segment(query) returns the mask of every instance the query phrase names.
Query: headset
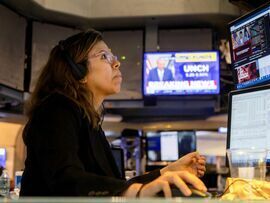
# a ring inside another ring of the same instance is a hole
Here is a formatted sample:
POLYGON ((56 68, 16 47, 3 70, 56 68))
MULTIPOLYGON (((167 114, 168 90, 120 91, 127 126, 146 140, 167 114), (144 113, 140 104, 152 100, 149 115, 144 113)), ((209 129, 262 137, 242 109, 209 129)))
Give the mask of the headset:
POLYGON ((59 45, 62 55, 66 62, 69 64, 72 74, 76 80, 81 80, 85 77, 87 73, 87 69, 86 65, 75 63, 74 61, 67 50, 64 47, 64 42, 65 41, 61 40, 58 45, 59 45))

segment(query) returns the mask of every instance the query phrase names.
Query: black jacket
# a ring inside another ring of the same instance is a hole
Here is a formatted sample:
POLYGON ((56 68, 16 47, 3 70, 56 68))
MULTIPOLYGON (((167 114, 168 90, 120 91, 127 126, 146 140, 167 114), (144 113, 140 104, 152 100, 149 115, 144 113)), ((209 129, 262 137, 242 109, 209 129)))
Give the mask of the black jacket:
POLYGON ((24 130, 25 142, 27 146, 27 157, 25 163, 25 168, 22 179, 20 196, 108 196, 119 195, 131 184, 136 182, 141 183, 146 183, 156 178, 160 175, 160 171, 155 171, 143 176, 139 176, 128 181, 121 179, 118 169, 105 136, 101 128, 97 129, 92 129, 88 119, 84 117, 82 112, 79 107, 66 97, 59 94, 53 94, 43 102, 35 112, 32 118, 27 124, 24 130))

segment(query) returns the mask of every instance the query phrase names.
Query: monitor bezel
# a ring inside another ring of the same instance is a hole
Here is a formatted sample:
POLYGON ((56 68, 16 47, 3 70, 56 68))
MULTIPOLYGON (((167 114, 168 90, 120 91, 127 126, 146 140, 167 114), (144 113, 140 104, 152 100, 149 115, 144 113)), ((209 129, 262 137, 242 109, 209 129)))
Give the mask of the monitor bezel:
POLYGON ((236 74, 234 73, 233 64, 234 64, 233 57, 233 52, 232 41, 230 28, 234 25, 239 23, 240 22, 245 20, 245 19, 250 17, 260 11, 269 7, 269 11, 270 9, 270 2, 268 2, 264 4, 257 8, 242 16, 241 16, 234 20, 228 23, 227 30, 228 35, 229 33, 229 43, 231 59, 231 68, 233 79, 234 84, 234 88, 237 90, 241 90, 247 88, 256 87, 269 83, 269 81, 265 81, 258 84, 256 84, 246 87, 241 88, 237 88, 238 82, 238 80, 236 74))
POLYGON ((202 96, 208 97, 211 96, 216 96, 220 94, 220 52, 217 50, 186 50, 188 51, 183 50, 181 51, 155 51, 145 52, 143 53, 142 68, 142 81, 141 86, 142 94, 143 98, 162 98, 166 97, 171 98, 175 98, 187 96, 191 97, 202 96), (176 53, 198 53, 200 52, 204 53, 209 52, 213 52, 217 54, 218 70, 218 80, 219 84, 217 93, 196 94, 148 94, 145 92, 145 88, 144 88, 146 80, 145 73, 145 66, 144 68, 145 62, 145 55, 148 54, 157 54, 176 53))

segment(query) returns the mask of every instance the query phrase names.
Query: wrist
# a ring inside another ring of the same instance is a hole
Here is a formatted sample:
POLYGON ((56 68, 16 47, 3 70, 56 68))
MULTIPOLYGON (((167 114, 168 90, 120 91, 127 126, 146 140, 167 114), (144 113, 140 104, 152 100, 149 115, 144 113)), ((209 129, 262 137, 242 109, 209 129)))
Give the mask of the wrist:
POLYGON ((160 175, 164 175, 168 170, 168 166, 166 166, 161 169, 160 170, 160 175))
POLYGON ((160 170, 160 175, 163 175, 167 172, 171 171, 171 167, 169 166, 173 165, 171 163, 161 169, 160 170))
POLYGON ((128 197, 137 197, 138 192, 140 191, 143 185, 144 184, 137 183, 133 183, 135 184, 130 185, 128 189, 124 192, 123 196, 128 197))

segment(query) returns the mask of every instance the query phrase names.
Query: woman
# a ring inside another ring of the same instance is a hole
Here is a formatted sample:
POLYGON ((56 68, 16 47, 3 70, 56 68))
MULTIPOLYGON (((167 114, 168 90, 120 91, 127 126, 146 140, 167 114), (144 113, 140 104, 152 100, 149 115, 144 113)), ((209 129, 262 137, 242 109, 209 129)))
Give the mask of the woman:
POLYGON ((186 196, 192 194, 185 182, 192 184, 199 190, 206 190, 204 185, 196 176, 204 175, 205 167, 205 159, 196 153, 192 153, 159 171, 155 171, 145 175, 126 181, 121 178, 104 133, 101 128, 102 103, 106 96, 120 92, 122 78, 120 70, 120 63, 104 42, 100 33, 93 30, 89 30, 70 37, 53 48, 51 52, 47 63, 43 69, 29 103, 28 112, 29 120, 24 130, 24 141, 27 147, 27 158, 25 162, 25 169, 23 175, 20 196, 108 196, 121 195, 129 197, 141 196, 139 197, 152 196, 162 190, 167 198, 172 195, 168 184, 176 184, 186 196))

